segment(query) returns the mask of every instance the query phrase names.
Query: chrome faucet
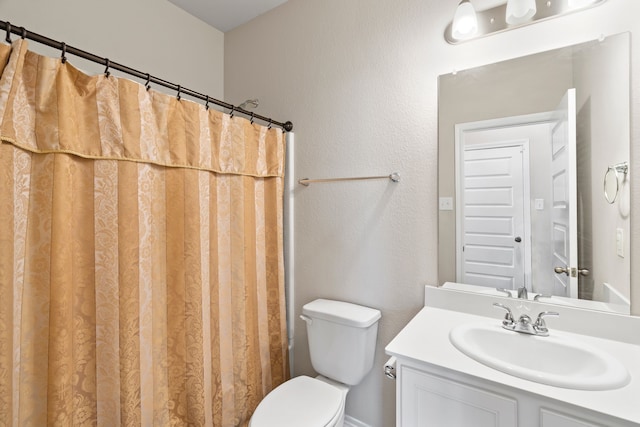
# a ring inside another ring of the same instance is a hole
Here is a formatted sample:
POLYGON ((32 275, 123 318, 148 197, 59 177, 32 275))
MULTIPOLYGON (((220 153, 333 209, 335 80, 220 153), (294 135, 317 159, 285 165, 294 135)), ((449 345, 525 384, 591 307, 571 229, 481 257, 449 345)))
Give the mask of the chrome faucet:
POLYGON ((526 287, 523 285, 522 287, 518 288, 517 297, 520 299, 528 299, 528 293, 526 287))
POLYGON ((516 322, 510 308, 500 303, 494 303, 493 306, 506 310, 505 316, 502 322, 502 327, 507 330, 522 333, 539 336, 549 336, 549 331, 544 320, 544 317, 549 316, 560 316, 557 312, 546 311, 539 313, 535 322, 531 318, 531 317, 525 314, 520 316, 516 322))

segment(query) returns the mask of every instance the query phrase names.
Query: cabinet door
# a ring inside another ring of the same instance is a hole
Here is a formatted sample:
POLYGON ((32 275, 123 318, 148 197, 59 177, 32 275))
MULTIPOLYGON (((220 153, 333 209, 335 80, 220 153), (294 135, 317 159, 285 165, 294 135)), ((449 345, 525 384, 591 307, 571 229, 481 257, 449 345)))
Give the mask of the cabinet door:
POLYGON ((400 377, 400 427, 512 427, 517 425, 517 401, 511 398, 411 368, 402 365, 400 377))
POLYGON ((592 423, 565 413, 556 412, 552 410, 544 408, 540 408, 540 425, 543 427, 605 427, 601 424, 592 423))

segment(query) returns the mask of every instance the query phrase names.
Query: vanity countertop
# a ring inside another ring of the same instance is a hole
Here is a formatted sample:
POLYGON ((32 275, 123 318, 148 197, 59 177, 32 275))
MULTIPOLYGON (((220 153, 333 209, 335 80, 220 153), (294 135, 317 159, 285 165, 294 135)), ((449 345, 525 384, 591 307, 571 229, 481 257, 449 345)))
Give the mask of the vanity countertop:
MULTIPOLYGON (((449 331, 459 325, 471 323, 484 324, 500 324, 500 316, 488 317, 435 307, 425 306, 386 347, 386 354, 418 364, 427 364, 455 371, 543 396, 640 424, 640 345, 563 331, 555 333, 582 341, 609 353, 623 363, 630 373, 631 379, 630 383, 619 389, 603 391, 589 391, 569 389, 545 385, 516 377, 488 367, 470 358, 455 348, 449 340, 449 331)), ((550 335, 554 334, 553 326, 549 324, 550 335)))

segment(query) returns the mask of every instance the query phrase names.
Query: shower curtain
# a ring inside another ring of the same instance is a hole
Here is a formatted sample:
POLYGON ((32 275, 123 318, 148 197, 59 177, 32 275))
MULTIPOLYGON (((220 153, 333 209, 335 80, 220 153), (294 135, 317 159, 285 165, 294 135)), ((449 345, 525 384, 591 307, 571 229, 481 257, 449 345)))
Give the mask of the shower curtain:
POLYGON ((89 76, 57 58, 44 57, 28 50, 26 42, 19 39, 10 46, 0 46, 0 387, 0 426, 244 426, 263 395, 288 378, 283 262, 282 207, 285 143, 281 132, 156 92, 130 80, 103 75, 89 76))

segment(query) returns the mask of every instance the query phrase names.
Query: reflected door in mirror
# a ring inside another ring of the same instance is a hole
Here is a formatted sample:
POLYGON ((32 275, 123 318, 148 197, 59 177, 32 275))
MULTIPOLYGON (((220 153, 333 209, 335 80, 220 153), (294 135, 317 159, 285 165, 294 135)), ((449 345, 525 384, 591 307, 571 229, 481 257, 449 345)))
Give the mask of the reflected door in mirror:
POLYGON ((525 148, 521 145, 504 146, 499 141, 495 144, 469 145, 463 151, 461 185, 462 205, 461 234, 463 241, 461 255, 461 283, 509 289, 516 289, 525 285, 525 250, 522 237, 529 235, 525 228, 525 211, 524 200, 529 199, 525 192, 529 186, 524 184, 527 177, 523 172, 525 160, 525 148))

